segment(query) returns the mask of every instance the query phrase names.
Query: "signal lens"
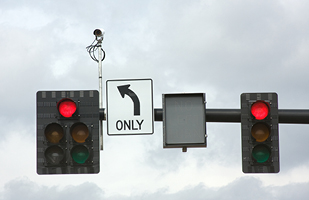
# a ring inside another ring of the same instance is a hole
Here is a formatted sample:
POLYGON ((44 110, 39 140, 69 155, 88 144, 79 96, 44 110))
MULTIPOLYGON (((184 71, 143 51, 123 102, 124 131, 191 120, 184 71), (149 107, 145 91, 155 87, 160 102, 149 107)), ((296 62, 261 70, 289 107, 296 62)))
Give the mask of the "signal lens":
POLYGON ((86 125, 82 123, 77 123, 73 125, 71 129, 71 135, 74 140, 75 141, 79 143, 84 143, 86 139, 87 139, 89 135, 89 131, 86 125))
POLYGON ((58 108, 59 112, 62 116, 67 118, 72 117, 72 116, 75 112, 77 108, 75 102, 73 100, 66 98, 61 100, 60 100, 57 106, 58 106, 58 108))
POLYGON ((253 158, 259 163, 263 163, 267 161, 269 159, 270 155, 270 151, 265 145, 259 144, 261 145, 257 145, 253 148, 252 153, 253 158))
POLYGON ((71 155, 73 159, 76 163, 82 164, 85 163, 89 156, 89 152, 87 148, 85 146, 81 145, 78 145, 74 147, 73 148, 71 151, 71 155))
POLYGON ((270 133, 269 127, 264 123, 258 123, 254 124, 251 130, 252 137, 253 136, 256 140, 258 142, 264 142, 269 137, 270 133))
POLYGON ((269 106, 263 101, 258 101, 254 103, 253 104, 251 107, 251 112, 254 117, 258 120, 261 120, 267 117, 269 113, 269 106))
POLYGON ((63 159, 64 157, 64 153, 63 148, 62 150, 59 146, 53 145, 55 146, 51 146, 46 149, 45 154, 46 161, 51 164, 56 165, 60 163, 63 159))
POLYGON ((56 123, 51 123, 50 125, 49 123, 45 129, 45 136, 48 141, 52 143, 59 143, 59 141, 63 138, 64 134, 63 128, 58 124, 56 123))

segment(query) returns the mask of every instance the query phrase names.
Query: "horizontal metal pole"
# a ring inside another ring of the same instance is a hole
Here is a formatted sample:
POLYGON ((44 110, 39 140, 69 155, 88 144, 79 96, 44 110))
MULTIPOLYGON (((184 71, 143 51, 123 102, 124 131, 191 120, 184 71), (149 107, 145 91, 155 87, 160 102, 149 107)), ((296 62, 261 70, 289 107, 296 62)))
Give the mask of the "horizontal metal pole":
POLYGON ((241 110, 239 109, 206 109, 206 122, 241 122, 241 110))
MULTIPOLYGON (((226 122, 237 123, 241 122, 241 109, 206 109, 206 122, 226 122)), ((279 123, 298 124, 309 124, 309 110, 295 109, 279 109, 278 111, 279 123)), ((155 121, 162 121, 163 119, 163 109, 154 109, 155 117, 155 121)))
MULTIPOLYGON (((241 122, 241 109, 207 109, 205 110, 206 114, 206 122, 226 122, 237 123, 241 122)), ((278 111, 279 123, 298 124, 309 124, 309 110, 295 109, 279 109, 278 111)), ((156 108, 155 110, 154 108, 154 120, 157 121, 163 121, 163 109, 160 109, 156 108)), ((103 107, 101 110, 100 108, 100 120, 106 120, 105 111, 103 107)))
POLYGON ((163 121, 163 109, 154 109, 154 120, 157 121, 163 121))
POLYGON ((300 124, 309 124, 309 110, 304 110, 298 109, 300 110, 288 109, 281 109, 283 110, 278 110, 279 119, 279 123, 283 123, 300 124))
MULTIPOLYGON (((240 122, 241 118, 240 117, 240 109, 206 109, 206 122, 240 122)), ((155 121, 163 121, 163 109, 154 109, 155 119, 155 121)))

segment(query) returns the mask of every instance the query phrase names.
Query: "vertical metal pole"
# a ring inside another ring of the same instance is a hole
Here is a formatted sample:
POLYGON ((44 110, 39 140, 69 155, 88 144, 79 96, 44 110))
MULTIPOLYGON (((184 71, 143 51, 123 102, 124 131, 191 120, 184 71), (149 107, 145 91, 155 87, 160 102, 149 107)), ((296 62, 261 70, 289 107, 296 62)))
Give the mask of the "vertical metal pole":
MULTIPOLYGON (((103 107, 103 103, 102 98, 103 94, 102 87, 102 49, 101 51, 102 40, 98 40, 98 64, 99 80, 99 108, 102 109, 103 107)), ((103 120, 100 120, 99 122, 100 140, 101 146, 101 150, 103 150, 103 120)))

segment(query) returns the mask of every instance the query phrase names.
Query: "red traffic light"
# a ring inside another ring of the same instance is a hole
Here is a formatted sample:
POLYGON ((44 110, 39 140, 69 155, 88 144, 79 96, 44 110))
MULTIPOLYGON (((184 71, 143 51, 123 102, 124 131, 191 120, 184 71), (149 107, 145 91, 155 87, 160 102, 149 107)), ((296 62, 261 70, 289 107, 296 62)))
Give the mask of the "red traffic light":
POLYGON ((76 106, 75 102, 72 100, 68 98, 64 98, 59 101, 57 105, 58 109, 59 112, 62 116, 67 118, 72 117, 72 116, 75 112, 77 107, 76 106))
POLYGON ((251 109, 251 114, 258 120, 262 120, 266 118, 268 116, 269 112, 269 107, 267 103, 263 101, 256 101, 256 102, 252 104, 251 109))

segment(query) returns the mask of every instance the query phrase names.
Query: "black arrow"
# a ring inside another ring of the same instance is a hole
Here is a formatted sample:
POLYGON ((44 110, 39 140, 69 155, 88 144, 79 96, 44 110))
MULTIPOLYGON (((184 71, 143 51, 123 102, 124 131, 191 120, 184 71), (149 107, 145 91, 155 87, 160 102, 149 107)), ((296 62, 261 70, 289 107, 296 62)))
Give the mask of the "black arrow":
POLYGON ((118 89, 123 99, 125 95, 127 95, 132 99, 134 106, 134 115, 140 115, 140 102, 138 97, 133 91, 129 89, 130 85, 130 84, 127 85, 117 86, 118 89))

